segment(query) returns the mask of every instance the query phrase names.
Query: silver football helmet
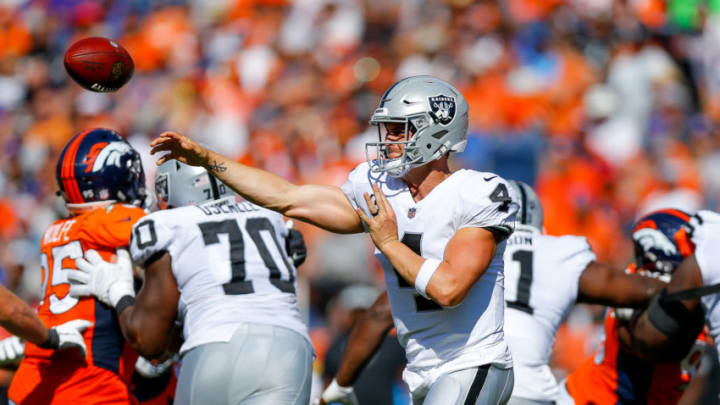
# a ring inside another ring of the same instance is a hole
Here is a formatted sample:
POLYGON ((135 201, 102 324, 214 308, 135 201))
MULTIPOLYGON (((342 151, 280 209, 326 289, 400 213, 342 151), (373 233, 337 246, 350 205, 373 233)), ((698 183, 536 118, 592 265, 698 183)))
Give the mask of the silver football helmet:
POLYGON ((518 225, 523 226, 529 226, 534 228, 541 232, 543 228, 543 209, 540 201, 532 187, 522 181, 510 180, 510 190, 511 198, 519 204, 519 208, 516 217, 516 229, 518 229, 518 225))
POLYGON ((159 166, 155 175, 155 189, 158 201, 158 206, 162 209, 178 207, 194 204, 199 204, 209 201, 236 195, 231 189, 208 172, 205 168, 192 166, 183 163, 173 159, 159 166))
POLYGON ((378 107, 371 116, 370 123, 378 127, 379 142, 370 142, 366 144, 366 157, 375 172, 387 172, 390 176, 401 177, 410 169, 440 158, 448 152, 461 152, 465 149, 468 124, 468 105, 464 97, 457 88, 447 82, 432 76, 413 76, 399 81, 389 88, 382 97, 378 107), (404 140, 393 142, 386 140, 385 124, 400 123, 405 125, 404 140), (390 159, 388 146, 393 144, 403 144, 404 148, 401 157, 390 159))

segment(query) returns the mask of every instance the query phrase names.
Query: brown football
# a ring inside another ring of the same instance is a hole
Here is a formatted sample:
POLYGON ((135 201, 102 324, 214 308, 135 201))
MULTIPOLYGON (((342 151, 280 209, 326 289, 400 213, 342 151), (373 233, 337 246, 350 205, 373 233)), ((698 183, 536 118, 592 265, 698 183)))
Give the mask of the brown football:
POLYGON ((127 83, 134 73, 134 63, 128 52, 118 43, 110 39, 99 37, 90 37, 79 40, 70 46, 65 54, 64 63, 66 70, 72 79, 85 89, 97 92, 114 92, 127 83))

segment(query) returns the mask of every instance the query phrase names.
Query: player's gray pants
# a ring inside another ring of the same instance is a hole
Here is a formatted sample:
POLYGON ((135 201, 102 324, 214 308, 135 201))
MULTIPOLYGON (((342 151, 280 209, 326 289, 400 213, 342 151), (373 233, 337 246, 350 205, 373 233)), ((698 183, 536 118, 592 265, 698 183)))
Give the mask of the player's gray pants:
POLYGON ((513 369, 504 369, 491 365, 485 365, 479 367, 457 371, 443 375, 433 384, 424 398, 413 398, 413 405, 493 405, 502 405, 506 404, 511 395, 514 383, 513 369))
POLYGON ((509 401, 508 400, 507 405, 554 405, 555 403, 556 402, 546 401, 541 401, 523 398, 515 397, 511 397, 509 401))
POLYGON ((313 355, 312 346, 303 336, 289 329, 276 326, 256 324, 246 324, 239 328, 229 342, 205 344, 192 349, 183 356, 176 392, 175 405, 241 405, 259 404, 308 405, 310 396, 313 355))

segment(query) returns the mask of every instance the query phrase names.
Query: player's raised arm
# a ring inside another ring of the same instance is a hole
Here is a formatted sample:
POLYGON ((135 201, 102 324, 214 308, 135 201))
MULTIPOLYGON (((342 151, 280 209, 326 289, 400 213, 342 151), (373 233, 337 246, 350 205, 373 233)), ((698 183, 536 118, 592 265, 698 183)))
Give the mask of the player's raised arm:
POLYGON ((168 152, 158 159, 158 166, 171 158, 195 166, 202 166, 235 191, 249 201, 280 213, 286 216, 310 223, 335 233, 358 233, 363 231, 361 223, 352 206, 339 187, 319 185, 296 185, 273 173, 239 163, 216 152, 210 151, 187 137, 174 132, 164 132, 151 143, 151 153, 168 152))
POLYGON ((580 278, 578 288, 577 302, 598 304, 617 307, 629 307, 638 308, 644 306, 667 284, 656 278, 638 274, 630 274, 603 263, 593 261, 587 265, 580 278))

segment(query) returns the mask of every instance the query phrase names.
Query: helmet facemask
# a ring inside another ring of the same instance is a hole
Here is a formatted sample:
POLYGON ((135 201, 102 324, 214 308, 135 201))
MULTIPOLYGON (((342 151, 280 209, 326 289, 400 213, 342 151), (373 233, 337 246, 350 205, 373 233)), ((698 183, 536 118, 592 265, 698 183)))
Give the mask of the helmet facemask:
POLYGON ((380 108, 376 112, 371 119, 370 124, 377 126, 379 142, 366 142, 366 157, 368 161, 374 161, 373 172, 386 172, 393 177, 402 177, 411 169, 440 158, 450 151, 449 146, 445 145, 444 138, 448 131, 441 130, 430 136, 428 132, 434 119, 427 113, 412 114, 406 117, 387 117, 379 116, 380 108), (396 141, 388 141, 387 124, 404 124, 403 139, 396 141), (390 158, 390 145, 403 145, 401 157, 390 158))

